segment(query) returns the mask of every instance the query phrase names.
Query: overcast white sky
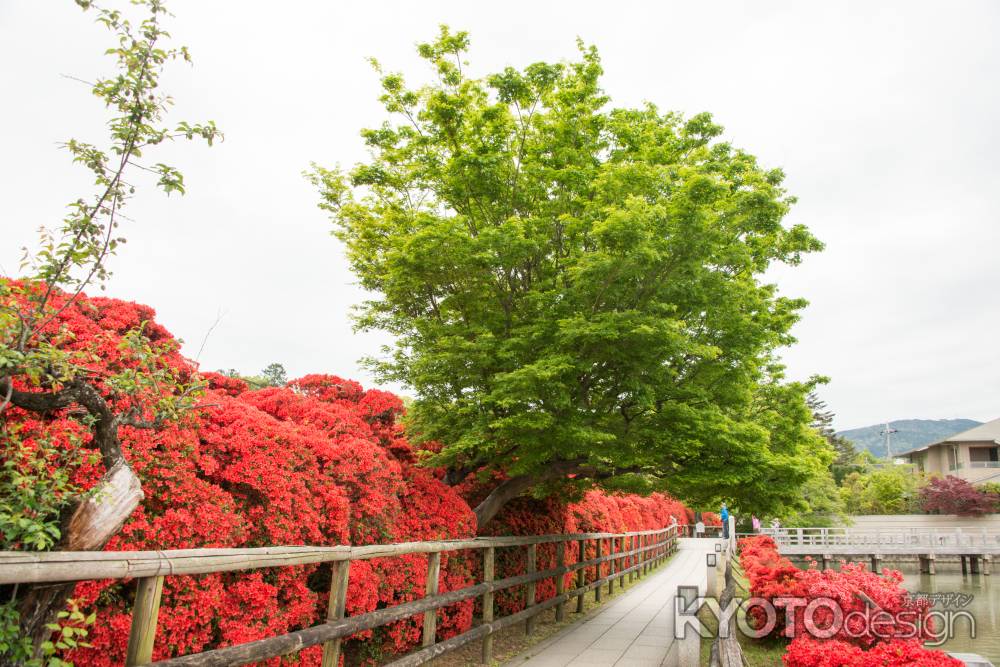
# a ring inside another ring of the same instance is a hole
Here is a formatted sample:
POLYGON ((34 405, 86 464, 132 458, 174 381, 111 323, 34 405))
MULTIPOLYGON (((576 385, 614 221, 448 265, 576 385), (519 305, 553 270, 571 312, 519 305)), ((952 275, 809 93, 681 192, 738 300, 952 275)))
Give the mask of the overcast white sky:
MULTIPOLYGON (((1000 146, 998 85, 1000 4, 993 2, 596 2, 388 2, 172 0, 171 32, 194 52, 195 67, 176 66, 163 84, 178 99, 174 119, 215 119, 227 140, 213 149, 180 143, 156 158, 182 168, 190 193, 168 199, 148 188, 129 209, 128 244, 114 260, 109 295, 154 305, 160 322, 186 341, 185 352, 193 358, 219 312, 225 313, 199 357, 203 368, 257 371, 272 360, 284 363, 292 375, 328 371, 372 384, 357 363, 386 339, 353 333, 347 313, 362 298, 311 188, 300 175, 310 162, 349 165, 365 157, 358 130, 381 122, 376 80, 365 59, 375 55, 389 68, 422 76, 413 45, 433 36, 439 22, 472 32, 472 71, 482 74, 510 65, 574 57, 576 36, 599 47, 607 70, 603 84, 617 106, 647 101, 688 114, 710 110, 732 141, 787 172, 789 190, 801 199, 787 222, 805 222, 828 246, 796 269, 774 273, 783 292, 812 302, 796 330, 800 343, 784 354, 793 378, 825 373, 833 380, 822 392, 844 429, 897 418, 1000 417, 1000 224, 1000 146)), ((36 227, 57 225, 65 203, 88 191, 85 176, 55 145, 64 138, 102 139, 103 112, 83 87, 60 74, 88 79, 111 70, 102 55, 108 36, 68 0, 0 0, 0 130, 2 134, 0 268, 16 273, 21 246, 34 243, 36 227)))

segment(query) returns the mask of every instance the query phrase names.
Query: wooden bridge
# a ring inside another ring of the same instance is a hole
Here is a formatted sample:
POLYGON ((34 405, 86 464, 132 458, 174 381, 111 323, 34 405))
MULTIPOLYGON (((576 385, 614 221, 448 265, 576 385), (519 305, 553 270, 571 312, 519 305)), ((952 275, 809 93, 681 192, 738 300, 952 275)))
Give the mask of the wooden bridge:
POLYGON ((493 658, 493 634, 503 628, 523 623, 528 634, 532 632, 536 615, 554 607, 557 621, 565 617, 567 604, 575 600, 578 612, 583 610, 583 596, 592 590, 599 601, 603 590, 649 574, 677 550, 680 527, 674 525, 660 530, 628 532, 484 538, 362 546, 310 547, 306 546, 245 549, 202 549, 143 552, 0 552, 0 584, 41 584, 106 579, 139 579, 125 664, 164 667, 216 667, 245 664, 293 654, 310 646, 323 645, 323 667, 337 667, 344 637, 421 614, 423 618, 423 647, 390 663, 395 667, 419 665, 443 653, 475 641, 482 642, 482 663, 489 664, 493 658), (152 663, 152 655, 164 577, 315 564, 330 563, 332 572, 327 622, 287 634, 152 663), (345 617, 346 590, 352 561, 402 556, 408 554, 427 554, 427 580, 424 598, 355 616, 345 617), (443 593, 438 592, 442 552, 477 551, 483 559, 483 580, 475 585, 443 593), (440 641, 436 638, 437 609, 477 597, 482 599, 482 619, 465 633, 440 641), (499 579, 494 578, 497 549, 525 549, 527 566, 525 574, 499 579), (522 611, 495 619, 493 598, 497 591, 524 586, 528 606, 522 611), (536 569, 538 545, 554 545, 556 567, 541 571, 536 569), (555 597, 535 602, 536 585, 545 578, 555 580, 555 597), (566 565, 567 549, 576 549, 579 562, 566 565), (594 544, 595 558, 585 559, 588 543, 594 544), (600 565, 607 564, 611 574, 601 578, 600 565), (566 590, 569 573, 575 573, 573 588, 566 590), (588 583, 587 570, 594 569, 588 583))
POLYGON ((991 574, 991 563, 994 556, 1000 555, 1000 530, 965 530, 958 528, 951 530, 927 529, 865 529, 810 527, 807 528, 765 529, 760 533, 772 536, 784 556, 811 556, 821 561, 826 569, 835 556, 864 557, 871 560, 873 570, 878 570, 882 560, 888 557, 918 557, 923 573, 934 574, 936 558, 940 556, 958 557, 964 574, 971 567, 972 573, 991 574))

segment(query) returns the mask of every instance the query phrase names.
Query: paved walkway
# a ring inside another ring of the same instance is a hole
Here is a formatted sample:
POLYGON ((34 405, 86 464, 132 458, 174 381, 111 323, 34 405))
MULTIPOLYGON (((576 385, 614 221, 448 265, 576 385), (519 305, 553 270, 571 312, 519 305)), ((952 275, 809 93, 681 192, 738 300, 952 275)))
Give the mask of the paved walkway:
POLYGON ((697 585, 703 595, 706 587, 706 553, 714 550, 715 539, 688 539, 680 539, 679 550, 669 562, 624 593, 602 606, 585 620, 567 628, 507 663, 506 667, 562 667, 566 666, 671 667, 678 664, 678 646, 674 639, 674 599, 678 585, 697 585))

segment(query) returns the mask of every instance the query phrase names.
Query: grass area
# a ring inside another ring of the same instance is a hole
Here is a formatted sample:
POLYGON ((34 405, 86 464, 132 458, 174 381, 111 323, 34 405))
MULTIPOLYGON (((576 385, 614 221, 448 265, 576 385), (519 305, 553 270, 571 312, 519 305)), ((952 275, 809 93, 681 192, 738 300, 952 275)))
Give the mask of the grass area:
MULTIPOLYGON (((740 635, 739 640, 742 651, 748 667, 782 667, 782 658, 787 644, 785 640, 769 637, 758 640, 740 635)), ((700 620, 714 637, 718 631, 718 624, 717 620, 707 607, 702 607, 698 614, 700 620)), ((708 665, 709 661, 712 639, 702 639, 701 648, 700 664, 708 665)), ((737 595, 742 596, 746 594, 747 582, 744 576, 738 570, 734 570, 734 574, 737 584, 737 595)))
MULTIPOLYGON (((521 623, 504 629, 494 635, 493 665, 498 665, 513 659, 538 644, 551 637, 563 629, 576 623, 599 610, 604 604, 644 581, 647 577, 652 576, 652 572, 648 576, 630 583, 626 580, 625 588, 619 587, 617 578, 615 582, 614 593, 609 595, 605 584, 601 603, 595 603, 593 590, 585 596, 584 614, 576 614, 576 598, 567 603, 565 620, 561 623, 555 623, 555 609, 549 609, 536 616, 534 632, 530 637, 525 635, 525 625, 521 623)), ((480 664, 482 645, 482 641, 474 641, 466 645, 433 659, 429 664, 435 667, 463 667, 480 664)), ((669 563, 668 559, 653 571, 658 572, 669 563)))

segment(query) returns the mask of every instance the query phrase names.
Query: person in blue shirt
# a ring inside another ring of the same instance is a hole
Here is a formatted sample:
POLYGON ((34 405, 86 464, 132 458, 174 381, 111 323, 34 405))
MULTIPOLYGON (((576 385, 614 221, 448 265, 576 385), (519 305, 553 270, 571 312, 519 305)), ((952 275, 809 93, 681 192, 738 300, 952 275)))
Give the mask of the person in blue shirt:
POLYGON ((720 512, 720 516, 722 523, 722 530, 723 538, 728 539, 729 535, 729 513, 728 508, 725 502, 723 502, 721 508, 720 512))

